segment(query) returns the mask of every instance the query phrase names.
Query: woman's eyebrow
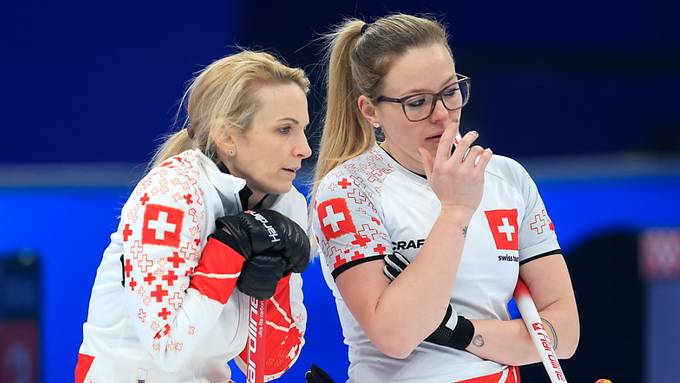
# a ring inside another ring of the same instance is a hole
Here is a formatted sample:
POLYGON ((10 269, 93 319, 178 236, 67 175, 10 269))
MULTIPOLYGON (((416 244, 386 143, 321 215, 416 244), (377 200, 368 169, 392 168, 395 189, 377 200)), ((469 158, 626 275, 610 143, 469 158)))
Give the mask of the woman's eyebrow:
MULTIPOLYGON (((432 91, 429 89, 412 89, 408 91, 403 93, 402 93, 400 97, 405 96, 410 94, 423 93, 429 93, 432 91)), ((456 78, 456 75, 454 74, 446 80, 445 80, 441 86, 442 87, 443 87, 452 80, 456 78)))

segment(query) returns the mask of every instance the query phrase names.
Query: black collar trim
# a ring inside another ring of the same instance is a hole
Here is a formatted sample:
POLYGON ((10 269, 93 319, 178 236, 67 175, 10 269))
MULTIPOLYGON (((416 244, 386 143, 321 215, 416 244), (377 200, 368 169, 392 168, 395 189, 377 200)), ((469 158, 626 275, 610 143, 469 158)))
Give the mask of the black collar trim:
POLYGON ((380 149, 397 163, 404 169, 412 173, 413 174, 423 178, 423 179, 427 179, 426 175, 421 174, 414 172, 407 168, 397 160, 388 152, 381 146, 379 145, 377 145, 380 149))
MULTIPOLYGON (((239 191, 239 197, 242 211, 248 210, 248 201, 250 197, 253 193, 251 189, 250 189, 247 184, 239 191)), ((224 163, 221 162, 216 165, 220 171, 226 174, 231 174, 230 172, 224 163)), ((263 203, 266 198, 266 194, 265 197, 256 204, 252 209, 260 209, 263 203)))

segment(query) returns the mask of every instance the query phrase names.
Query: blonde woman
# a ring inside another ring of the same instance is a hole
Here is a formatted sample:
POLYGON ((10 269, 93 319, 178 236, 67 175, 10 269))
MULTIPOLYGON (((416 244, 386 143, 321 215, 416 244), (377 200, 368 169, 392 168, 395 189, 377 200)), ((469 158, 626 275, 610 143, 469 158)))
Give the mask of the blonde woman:
POLYGON ((213 62, 194 79, 187 93, 187 120, 184 128, 168 137, 155 156, 151 169, 136 187, 122 209, 118 230, 114 233, 97 272, 75 373, 77 382, 228 382, 231 375, 227 362, 235 358, 244 359, 249 317, 249 296, 267 300, 267 348, 266 379, 273 379, 288 369, 299 355, 306 324, 306 311, 302 301, 300 272, 306 267, 309 257, 309 244, 303 228, 307 226, 305 198, 291 185, 303 160, 312 154, 303 131, 309 122, 306 97, 309 82, 302 70, 287 67, 267 53, 244 51, 213 62))
POLYGON ((510 319, 506 308, 519 276, 528 284, 545 324, 554 329, 550 336, 560 358, 570 357, 577 347, 579 332, 578 316, 570 279, 554 230, 535 185, 519 163, 473 144, 479 133, 469 132, 457 140, 462 110, 470 96, 470 78, 457 72, 445 29, 435 20, 396 13, 369 24, 359 20, 347 20, 328 36, 327 110, 316 172, 314 194, 313 231, 323 257, 322 269, 334 294, 349 353, 349 382, 519 382, 517 366, 540 361, 522 321, 510 319), (374 133, 379 128, 385 139, 377 143, 374 133))

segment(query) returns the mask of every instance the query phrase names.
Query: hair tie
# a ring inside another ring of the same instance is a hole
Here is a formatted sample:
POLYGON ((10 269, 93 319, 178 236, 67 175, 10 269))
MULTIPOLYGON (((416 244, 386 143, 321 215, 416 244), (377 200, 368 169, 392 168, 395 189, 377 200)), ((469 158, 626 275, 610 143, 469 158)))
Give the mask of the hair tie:
POLYGON ((363 36, 368 28, 370 24, 368 23, 364 23, 364 24, 361 29, 360 34, 361 35, 363 36))

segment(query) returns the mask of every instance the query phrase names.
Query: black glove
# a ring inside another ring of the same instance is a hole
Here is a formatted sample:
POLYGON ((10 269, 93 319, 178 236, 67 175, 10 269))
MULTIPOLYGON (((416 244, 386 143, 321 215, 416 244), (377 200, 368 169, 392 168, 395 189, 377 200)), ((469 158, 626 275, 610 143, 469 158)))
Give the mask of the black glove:
POLYGON ((327 373, 316 365, 312 364, 312 365, 309 371, 307 371, 305 375, 306 383, 333 383, 333 381, 327 373))
MULTIPOLYGON (((471 321, 464 317, 455 314, 453 307, 449 304, 444 319, 434 332, 427 337, 424 341, 460 350, 464 350, 470 343, 474 334, 474 327, 471 321)), ((398 277, 410 263, 407 258, 398 252, 394 252, 384 257, 385 265, 383 269, 384 274, 392 281, 398 277)))
POLYGON ((246 260, 237 283, 238 288, 244 293, 259 299, 268 299, 273 296, 278 282, 282 276, 291 272, 302 272, 308 264, 310 253, 309 241, 304 230, 292 220, 275 211, 262 209, 246 211, 233 216, 220 217, 216 221, 217 229, 213 236, 243 256, 246 260))
POLYGON ((286 263, 284 258, 277 254, 271 255, 269 254, 255 255, 251 260, 244 263, 241 273, 237 281, 237 286, 239 290, 245 294, 260 300, 266 300, 272 298, 276 290, 277 284, 284 275, 284 271, 286 267, 286 263))

